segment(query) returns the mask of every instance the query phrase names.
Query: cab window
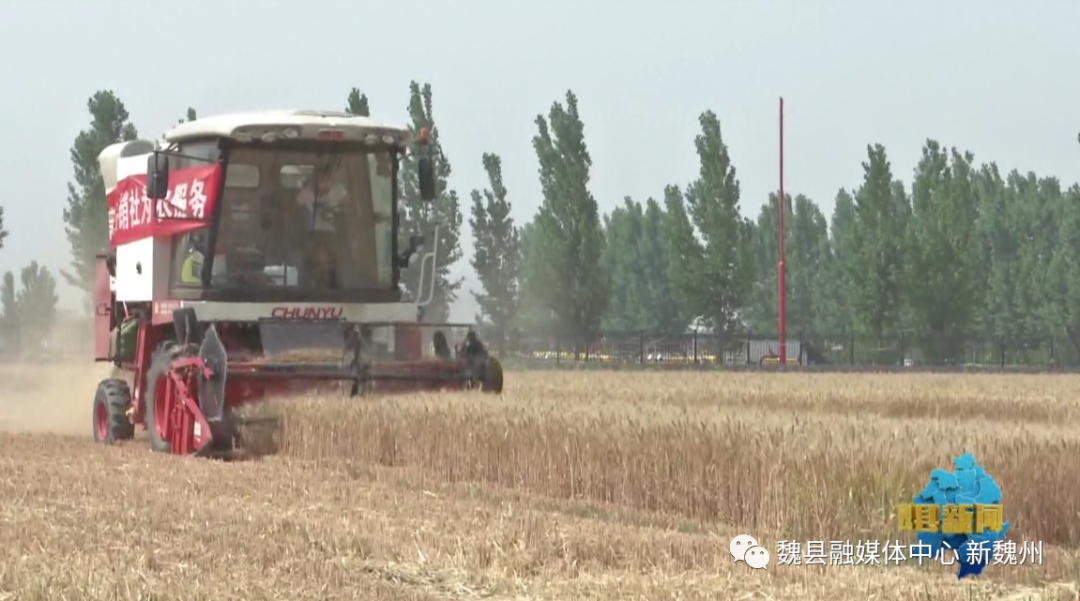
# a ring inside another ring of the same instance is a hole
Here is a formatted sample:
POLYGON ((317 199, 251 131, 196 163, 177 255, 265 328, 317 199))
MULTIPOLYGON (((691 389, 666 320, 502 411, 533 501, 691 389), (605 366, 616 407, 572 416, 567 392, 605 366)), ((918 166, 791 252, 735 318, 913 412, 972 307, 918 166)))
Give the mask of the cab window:
MULTIPOLYGON (((207 237, 206 228, 201 228, 173 239, 171 279, 175 286, 201 288, 201 272, 207 237)), ((217 140, 203 140, 178 145, 177 153, 185 156, 169 156, 170 172, 195 166, 208 164, 208 161, 217 161, 220 157, 220 150, 217 140)), ((231 182, 227 181, 233 178, 227 177, 226 186, 231 182)), ((215 273, 220 269, 215 266, 215 273)))

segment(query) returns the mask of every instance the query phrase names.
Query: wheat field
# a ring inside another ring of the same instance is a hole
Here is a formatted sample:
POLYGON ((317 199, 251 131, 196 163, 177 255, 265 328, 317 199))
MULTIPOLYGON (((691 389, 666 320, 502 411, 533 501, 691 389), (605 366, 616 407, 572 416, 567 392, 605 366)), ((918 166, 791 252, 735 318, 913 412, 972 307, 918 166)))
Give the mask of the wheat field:
POLYGON ((96 447, 90 438, 90 404, 95 384, 108 368, 8 366, 0 404, 0 599, 200 600, 221 599, 474 599, 1077 600, 1080 577, 1080 405, 1077 376, 509 372, 502 396, 451 393, 358 399, 278 398, 266 407, 282 416, 277 455, 235 463, 153 455, 142 438, 110 448, 96 447), (926 484, 931 470, 968 451, 1001 484, 1011 539, 1044 542, 1043 565, 991 566, 983 577, 957 582, 954 566, 781 566, 755 571, 732 559, 727 544, 735 534, 750 533, 774 553, 779 540, 913 541, 913 535, 896 531, 894 509, 926 484))

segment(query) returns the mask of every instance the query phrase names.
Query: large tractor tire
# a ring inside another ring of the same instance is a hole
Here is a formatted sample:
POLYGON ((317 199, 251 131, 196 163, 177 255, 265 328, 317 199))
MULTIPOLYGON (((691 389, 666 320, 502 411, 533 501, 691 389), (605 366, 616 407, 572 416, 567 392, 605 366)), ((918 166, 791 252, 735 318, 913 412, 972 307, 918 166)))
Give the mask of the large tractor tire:
POLYGON ((168 415, 157 415, 164 412, 165 389, 168 382, 167 378, 173 362, 177 355, 177 349, 174 343, 165 343, 152 355, 151 364, 146 377, 146 391, 144 395, 145 403, 144 415, 151 448, 154 452, 170 453, 172 448, 170 441, 163 436, 165 425, 169 419, 168 415))
POLYGON ((127 415, 127 411, 131 403, 131 394, 129 386, 125 380, 117 378, 109 378, 100 382, 95 393, 93 414, 94 430, 94 438, 97 443, 109 445, 122 440, 131 440, 134 436, 134 427, 127 415))
POLYGON ((503 387, 503 372, 500 361, 495 357, 489 356, 485 362, 483 370, 483 375, 481 379, 481 391, 496 394, 501 394, 503 387))

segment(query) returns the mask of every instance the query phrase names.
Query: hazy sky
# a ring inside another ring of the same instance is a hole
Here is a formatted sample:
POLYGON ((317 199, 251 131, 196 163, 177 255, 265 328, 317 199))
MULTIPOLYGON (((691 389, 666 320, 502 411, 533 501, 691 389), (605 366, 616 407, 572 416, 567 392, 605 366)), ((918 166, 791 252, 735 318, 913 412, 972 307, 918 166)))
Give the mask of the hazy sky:
MULTIPOLYGON (((908 180, 926 137, 973 151, 977 160, 1058 177, 1071 185, 1080 167, 1079 1, 1005 2, 680 1, 408 2, 286 0, 187 2, 10 0, 0 4, 0 81, 6 82, 0 103, 5 144, 0 145, 0 174, 7 192, 0 200, 10 234, 0 255, 0 270, 16 269, 35 258, 55 270, 70 261, 61 216, 72 171, 68 151, 77 132, 88 125, 87 99, 97 89, 110 88, 122 98, 143 137, 157 138, 192 106, 202 115, 267 108, 344 108, 348 89, 357 85, 370 97, 374 119, 405 124, 409 80, 432 83, 435 115, 453 171, 451 184, 463 199, 486 184, 480 157, 486 151, 500 154, 516 219, 532 216, 540 202, 536 158, 531 146, 535 118, 572 89, 577 93, 593 162, 591 190, 605 213, 627 196, 660 198, 665 184, 690 182, 698 171, 693 142, 702 110, 717 111, 742 184, 742 212, 753 217, 778 182, 778 96, 786 102, 786 191, 810 195, 829 214, 837 188, 857 186, 868 142, 885 144, 895 173, 908 180)), ((455 319, 472 317, 471 296, 455 309, 455 319)), ((456 271, 471 277, 469 245, 456 271)), ((78 297, 65 287, 61 302, 71 307, 78 297)))

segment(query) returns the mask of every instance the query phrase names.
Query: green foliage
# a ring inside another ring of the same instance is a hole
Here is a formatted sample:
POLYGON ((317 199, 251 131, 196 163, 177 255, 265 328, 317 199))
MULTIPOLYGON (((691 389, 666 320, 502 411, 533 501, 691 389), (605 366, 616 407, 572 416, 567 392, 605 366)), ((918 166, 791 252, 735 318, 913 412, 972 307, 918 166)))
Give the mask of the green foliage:
POLYGON ((189 106, 184 117, 179 119, 177 125, 197 120, 197 114, 195 109, 189 106))
POLYGON ((934 362, 963 360, 963 344, 974 322, 977 302, 981 295, 976 294, 974 272, 978 239, 976 235, 976 200, 972 184, 971 153, 961 154, 954 149, 949 153, 935 141, 929 139, 923 148, 922 157, 917 167, 912 194, 912 216, 908 233, 908 276, 905 289, 925 358, 934 362))
MULTIPOLYGON (((449 275, 450 267, 460 260, 462 253, 459 241, 459 234, 463 219, 457 193, 449 188, 449 179, 452 172, 449 160, 443 150, 432 107, 432 90, 430 84, 422 85, 414 81, 410 85, 410 98, 408 106, 413 143, 410 155, 403 160, 399 173, 401 195, 399 241, 399 248, 405 248, 410 235, 423 235, 426 239, 425 249, 432 249, 434 231, 438 225, 437 267, 433 300, 425 312, 425 319, 432 321, 445 321, 449 314, 449 307, 455 300, 463 279, 452 280, 449 275), (416 153, 419 149, 419 129, 429 127, 430 141, 436 166, 436 199, 431 202, 422 201, 420 194, 416 153)), ((420 261, 402 271, 402 287, 416 300, 421 290, 420 261)), ((424 281, 422 292, 427 297, 430 283, 424 281)), ((425 278, 430 277, 430 270, 425 278)))
POLYGON ((606 245, 601 264, 610 283, 608 304, 602 323, 604 331, 632 332, 641 329, 648 310, 647 303, 648 288, 643 285, 649 280, 644 273, 643 257, 639 244, 643 235, 644 213, 640 204, 627 197, 624 201, 624 206, 616 208, 610 215, 604 217, 606 245))
POLYGON ((1019 248, 1013 227, 1017 224, 1017 207, 1009 201, 1010 196, 996 164, 983 165, 973 176, 974 192, 977 198, 979 217, 975 225, 978 238, 977 261, 974 275, 976 289, 984 291, 976 328, 980 335, 990 338, 1016 337, 1021 322, 1015 300, 1019 292, 1016 288, 1019 248))
POLYGON ((1080 355, 1080 259, 1074 250, 1080 249, 1080 186, 1074 185, 1060 198, 1061 208, 1058 229, 1056 233, 1058 249, 1069 249, 1054 253, 1048 264, 1048 279, 1047 294, 1048 300, 1055 308, 1051 316, 1051 324, 1059 323, 1060 331, 1052 326, 1048 329, 1050 334, 1060 334, 1071 346, 1072 353, 1080 355))
POLYGON ((129 115, 120 99, 109 90, 102 90, 95 93, 88 101, 87 105, 91 118, 90 126, 78 134, 70 151, 70 157, 74 172, 74 182, 68 184, 68 206, 62 212, 71 255, 71 272, 60 270, 68 284, 80 288, 89 295, 95 279, 95 255, 108 247, 108 225, 106 197, 97 159, 100 152, 113 143, 137 139, 136 127, 128 121, 129 115))
POLYGON ((794 335, 817 337, 829 332, 826 328, 828 300, 827 275, 831 268, 832 257, 829 251, 828 224, 826 217, 812 200, 802 195, 796 195, 792 219, 790 229, 792 233, 791 242, 786 242, 786 264, 788 272, 787 288, 789 296, 787 303, 789 322, 788 331, 794 335))
MULTIPOLYGON (((802 337, 819 336, 829 331, 829 275, 833 268, 829 242, 827 220, 813 201, 802 195, 796 195, 793 203, 791 195, 785 195, 785 255, 787 330, 789 336, 802 337)), ((778 305, 779 235, 778 195, 770 194, 768 203, 762 207, 754 229, 753 252, 757 276, 754 281, 751 305, 747 309, 746 314, 752 333, 777 334, 778 305)))
MULTIPOLYGON (((972 154, 927 139, 909 186, 896 178, 883 145, 869 145, 858 187, 838 190, 832 215, 827 217, 811 199, 797 193, 784 197, 788 334, 830 344, 856 336, 874 339, 870 360, 889 364, 910 356, 930 363, 971 360, 970 339, 985 340, 1032 358, 1053 355, 1080 364, 1080 186, 1064 187, 1057 179, 1013 170, 1005 176, 995 163, 977 165, 972 154)), ((582 341, 596 338, 604 330, 642 331, 657 335, 683 332, 693 322, 705 322, 722 334, 741 336, 745 328, 770 336, 777 326, 778 196, 771 193, 753 222, 741 214, 741 188, 717 115, 709 110, 699 116, 700 133, 694 139, 699 175, 690 184, 665 186, 662 201, 628 199, 605 216, 589 190, 591 163, 576 96, 571 92, 536 119, 534 143, 543 200, 531 221, 515 226, 498 155, 483 154, 488 188, 471 192, 470 217, 474 250, 471 262, 483 290, 474 293, 482 318, 497 327, 499 347, 513 331, 559 333, 582 341)), ((462 281, 450 278, 450 268, 463 256, 459 238, 463 217, 433 112, 431 86, 412 81, 409 90, 409 126, 415 142, 400 167, 399 248, 413 235, 425 235, 425 249, 433 248, 432 232, 439 226, 435 295, 425 315, 428 321, 446 320, 462 281), (429 203, 419 199, 416 133, 428 126, 437 174, 437 199, 429 203)), ((95 255, 107 247, 107 210, 97 156, 107 145, 138 136, 122 101, 107 89, 89 98, 90 125, 77 136, 69 153, 74 172, 63 217, 71 255, 71 271, 60 270, 65 280, 89 294, 95 278, 95 255)), ((45 331, 56 313, 55 281, 47 269, 32 262, 16 277, 8 271, 0 288, 0 329, 7 337, 24 330, 45 331)), ((347 97, 347 113, 370 117, 369 98, 354 87, 347 97)), ((402 270, 401 284, 409 298, 419 298, 419 263, 402 270)), ((0 249, 8 236, 0 207, 0 249)), ((180 124, 198 118, 189 107, 180 124)))
POLYGON ((370 109, 367 96, 361 93, 360 89, 353 87, 348 95, 346 112, 355 116, 370 117, 370 109))
POLYGON ((9 234, 9 233, 4 226, 4 211, 3 207, 0 207, 0 249, 4 248, 4 243, 9 234))
POLYGON ((17 347, 22 343, 45 338, 51 330, 56 316, 58 297, 56 289, 56 281, 48 269, 34 261, 21 270, 19 280, 21 287, 17 289, 15 275, 10 271, 6 272, 0 285, 0 333, 6 341, 10 341, 17 347))
POLYGON ((521 255, 517 329, 529 333, 545 332, 551 335, 554 324, 553 312, 546 307, 541 293, 544 274, 543 255, 538 246, 535 224, 534 220, 522 225, 519 231, 519 244, 521 255))
POLYGON ((855 231, 851 262, 852 290, 851 307, 863 332, 880 340, 899 332, 905 257, 905 230, 910 208, 902 187, 895 184, 884 147, 880 145, 868 146, 868 161, 862 163, 864 175, 863 182, 854 195, 855 231))
MULTIPOLYGON (((1002 349, 1031 358, 1053 355, 1080 364, 1080 249, 1080 185, 1064 191, 1057 180, 1014 171, 1004 178, 994 164, 975 166, 973 155, 928 140, 909 189, 894 175, 884 146, 868 145, 862 181, 852 192, 841 188, 829 218, 810 199, 797 193, 785 199, 788 332, 825 349, 847 353, 848 339, 872 340, 860 350, 858 360, 893 364, 905 358, 934 363, 1001 360, 1002 349), (986 341, 996 357, 970 347, 972 340, 986 341)), ((552 331, 557 325, 577 336, 587 329, 573 319, 599 289, 607 285, 601 320, 604 331, 676 332, 699 318, 731 336, 747 328, 766 336, 775 335, 777 315, 778 197, 772 193, 754 223, 741 216, 739 183, 715 113, 700 116, 701 132, 694 141, 700 164, 699 177, 687 187, 666 186, 662 204, 650 200, 645 208, 630 197, 603 218, 603 240, 584 251, 586 238, 599 241, 587 188, 589 162, 576 117, 576 98, 570 97, 570 111, 556 104, 549 119, 538 118, 537 150, 545 205, 523 230, 521 327, 531 331, 552 331), (600 267, 585 278, 583 265, 600 267)))
POLYGON ((13 272, 7 270, 0 285, 0 334, 6 340, 13 340, 17 342, 19 331, 20 319, 15 278, 13 272))
POLYGON ((603 331, 635 332, 640 330, 655 334, 682 333, 691 317, 676 298, 669 272, 671 261, 671 247, 665 227, 666 217, 662 208, 653 198, 648 199, 645 207, 627 196, 623 205, 605 217, 605 234, 606 244, 601 263, 610 283, 608 307, 604 314, 603 331))
POLYGON ((822 302, 821 314, 823 333, 828 336, 840 336, 846 338, 857 329, 857 319, 853 310, 853 306, 856 289, 856 275, 857 265, 855 260, 858 246, 858 226, 854 199, 850 193, 841 188, 835 199, 834 209, 830 222, 830 234, 828 246, 829 268, 824 275, 823 287, 828 291, 822 302))
POLYGON ((539 161, 543 202, 535 218, 529 248, 536 255, 531 262, 529 275, 533 280, 532 290, 544 306, 552 312, 557 327, 563 332, 573 332, 579 339, 590 340, 599 333, 601 320, 607 303, 608 281, 601 265, 604 237, 597 204, 588 188, 591 159, 584 140, 584 126, 579 114, 577 99, 571 90, 566 93, 566 104, 554 103, 546 120, 541 114, 534 120, 539 131, 532 141, 539 161))
MULTIPOLYGON (((770 193, 767 203, 761 208, 754 227, 754 235, 751 241, 756 276, 751 289, 751 300, 744 315, 751 332, 763 334, 777 334, 778 305, 779 231, 778 197, 777 193, 770 193)), ((786 253, 790 260, 790 250, 793 237, 792 227, 793 215, 790 195, 785 195, 785 237, 786 253)), ((791 311, 795 303, 788 302, 788 331, 798 331, 791 319, 791 311)), ((792 271, 789 264, 787 271, 789 278, 792 271)))
POLYGON ((696 316, 695 311, 698 305, 698 288, 697 279, 704 269, 704 247, 696 236, 685 206, 681 189, 673 184, 665 187, 664 199, 665 213, 663 221, 663 230, 669 246, 668 270, 675 303, 687 309, 687 314, 696 316))
POLYGON ((507 199, 507 190, 502 182, 501 161, 498 155, 485 153, 482 158, 490 188, 481 192, 473 189, 470 223, 474 245, 474 255, 470 263, 479 277, 483 292, 473 294, 482 311, 479 320, 487 319, 494 325, 499 338, 496 342, 501 353, 518 314, 521 246, 519 232, 510 216, 511 204, 507 199))
POLYGON ((662 206, 654 198, 649 198, 646 203, 640 238, 636 248, 640 257, 642 281, 642 314, 640 318, 641 329, 654 334, 678 334, 683 332, 693 317, 686 303, 680 300, 669 270, 673 259, 673 242, 667 235, 667 217, 662 206))
POLYGON ((685 191, 685 209, 681 200, 667 195, 665 201, 674 221, 669 226, 681 259, 676 264, 682 295, 691 309, 718 332, 732 334, 746 326, 740 316, 751 294, 755 272, 751 246, 753 225, 740 216, 740 186, 725 143, 722 138, 719 119, 712 111, 707 111, 698 118, 703 131, 694 139, 700 165, 699 176, 685 191), (689 221, 684 221, 684 215, 689 215, 689 221))
POLYGON ((21 332, 42 337, 46 336, 51 329, 55 318, 58 299, 56 291, 56 282, 49 270, 33 261, 21 270, 20 279, 22 286, 16 296, 16 304, 21 332))

